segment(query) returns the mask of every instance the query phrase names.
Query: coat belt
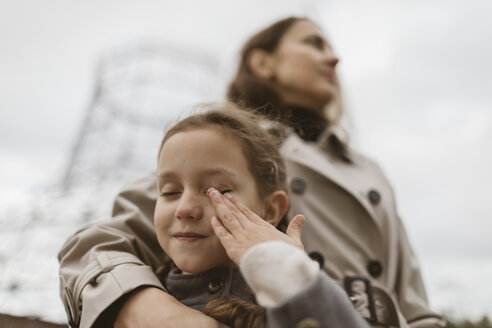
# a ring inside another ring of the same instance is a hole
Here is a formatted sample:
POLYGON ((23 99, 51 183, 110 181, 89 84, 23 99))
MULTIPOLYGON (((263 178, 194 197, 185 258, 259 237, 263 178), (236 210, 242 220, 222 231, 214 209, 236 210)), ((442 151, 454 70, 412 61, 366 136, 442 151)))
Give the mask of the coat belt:
POLYGON ((366 278, 353 276, 347 276, 344 280, 344 286, 347 293, 354 306, 359 312, 371 325, 389 327, 400 327, 398 312, 393 300, 384 290, 372 285, 370 281, 366 278))

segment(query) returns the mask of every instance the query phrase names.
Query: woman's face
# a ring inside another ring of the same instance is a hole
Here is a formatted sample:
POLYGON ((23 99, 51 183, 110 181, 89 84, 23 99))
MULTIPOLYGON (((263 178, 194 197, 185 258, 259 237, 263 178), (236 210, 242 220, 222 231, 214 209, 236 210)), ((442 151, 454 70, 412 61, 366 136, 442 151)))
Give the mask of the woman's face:
POLYGON ((180 132, 172 136, 163 145, 158 163, 158 197, 155 210, 154 219, 158 241, 162 248, 171 258, 179 269, 186 273, 196 273, 205 271, 218 266, 231 263, 221 243, 214 233, 210 223, 211 217, 217 214, 207 195, 207 191, 211 186, 224 193, 230 191, 244 204, 257 214, 263 211, 264 206, 258 194, 255 180, 249 168, 241 147, 237 141, 216 128, 199 128, 180 132))
POLYGON ((275 52, 271 54, 274 86, 283 101, 289 104, 302 106, 321 111, 336 95, 338 86, 335 69, 338 60, 320 28, 309 21, 300 20, 293 24, 283 36, 275 52))

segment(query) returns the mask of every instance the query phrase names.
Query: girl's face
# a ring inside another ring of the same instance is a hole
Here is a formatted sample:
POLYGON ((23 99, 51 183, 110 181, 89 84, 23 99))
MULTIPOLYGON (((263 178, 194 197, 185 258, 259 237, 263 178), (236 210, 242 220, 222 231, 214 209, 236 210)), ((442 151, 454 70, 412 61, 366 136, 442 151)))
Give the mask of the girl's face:
POLYGON ((212 216, 217 215, 215 210, 207 196, 208 188, 213 187, 222 192, 232 191, 237 198, 257 214, 261 213, 264 207, 258 194, 255 179, 251 173, 239 142, 217 128, 205 127, 182 131, 170 137, 162 147, 158 163, 158 188, 159 196, 156 205, 154 219, 158 241, 163 249, 171 258, 179 269, 186 273, 196 273, 205 271, 218 266, 231 263, 223 247, 213 231, 210 221, 212 216))
POLYGON ((274 87, 283 101, 289 104, 303 106, 320 111, 336 96, 338 86, 335 69, 338 60, 320 28, 308 21, 301 20, 294 23, 283 36, 279 45, 271 57, 274 87))

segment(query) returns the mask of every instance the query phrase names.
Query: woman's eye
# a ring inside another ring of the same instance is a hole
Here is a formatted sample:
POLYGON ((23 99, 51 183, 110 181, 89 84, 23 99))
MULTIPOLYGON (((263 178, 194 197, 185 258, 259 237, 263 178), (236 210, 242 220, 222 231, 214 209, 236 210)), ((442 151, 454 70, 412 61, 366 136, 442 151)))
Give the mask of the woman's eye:
POLYGON ((324 40, 319 37, 315 36, 313 37, 308 38, 304 41, 309 44, 314 46, 319 49, 323 49, 325 43, 324 40))
POLYGON ((224 194, 229 192, 229 193, 233 191, 230 189, 222 189, 224 190, 220 190, 221 194, 224 194))

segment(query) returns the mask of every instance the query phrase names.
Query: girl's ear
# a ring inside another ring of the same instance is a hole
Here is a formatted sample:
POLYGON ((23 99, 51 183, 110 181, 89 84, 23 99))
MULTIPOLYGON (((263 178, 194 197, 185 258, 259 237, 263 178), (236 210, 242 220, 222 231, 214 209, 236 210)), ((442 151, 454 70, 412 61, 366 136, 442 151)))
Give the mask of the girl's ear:
POLYGON ((271 55, 265 51, 261 49, 254 49, 250 51, 247 60, 247 64, 249 68, 253 71, 253 73, 259 77, 267 80, 273 77, 274 71, 273 59, 271 55))
POLYGON ((265 213, 264 220, 268 222, 274 226, 278 225, 286 213, 288 208, 289 203, 288 201, 288 197, 285 191, 279 190, 272 193, 267 197, 265 206, 265 213))

